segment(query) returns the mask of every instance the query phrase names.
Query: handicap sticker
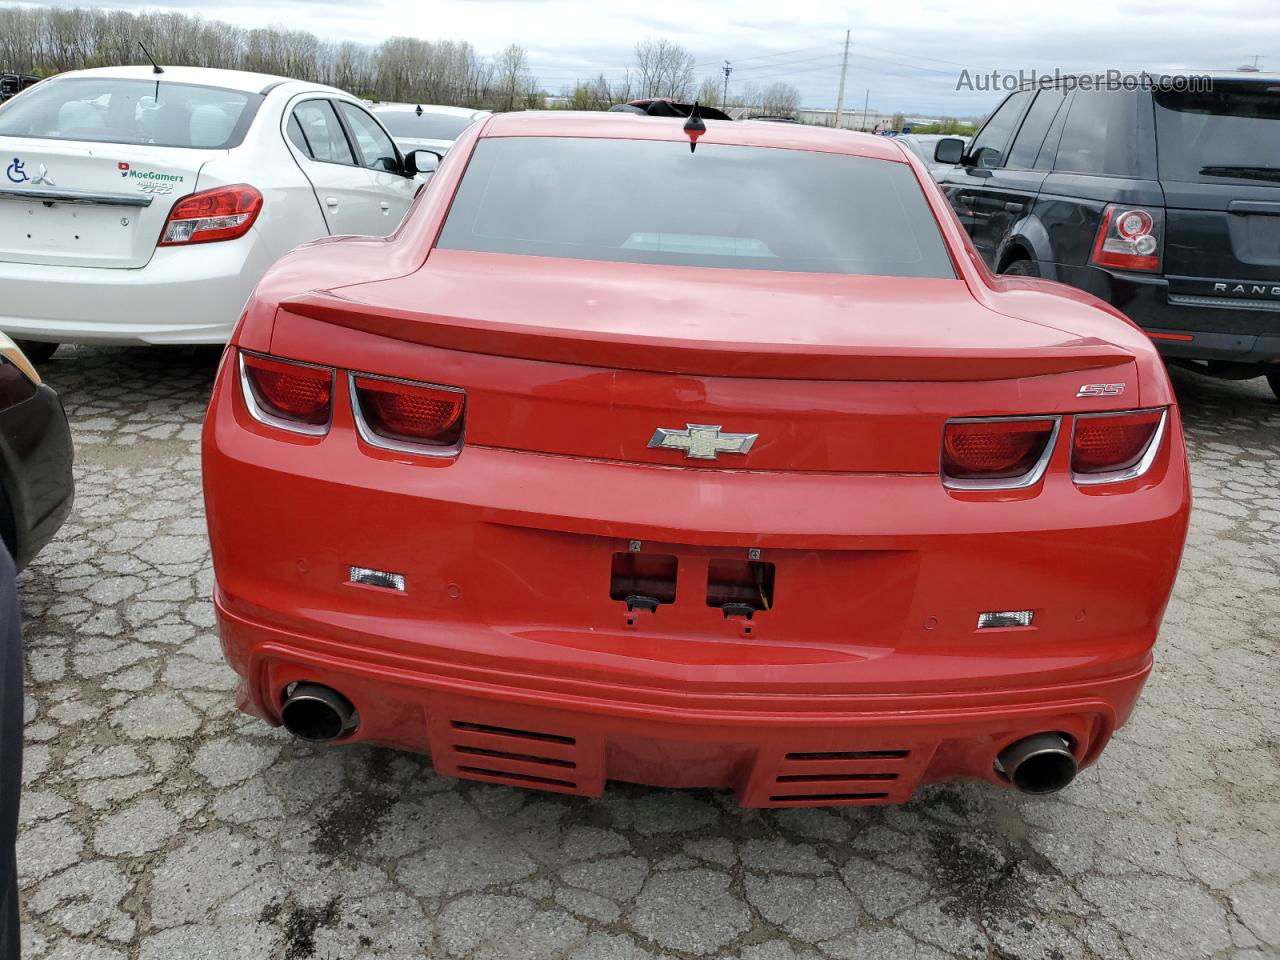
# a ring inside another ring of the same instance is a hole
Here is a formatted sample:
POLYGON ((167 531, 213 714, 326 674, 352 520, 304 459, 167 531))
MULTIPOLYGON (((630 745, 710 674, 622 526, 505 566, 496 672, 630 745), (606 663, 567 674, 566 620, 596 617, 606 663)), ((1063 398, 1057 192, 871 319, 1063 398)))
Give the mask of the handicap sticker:
POLYGON ((25 182, 29 179, 25 171, 25 164, 15 156, 7 168, 6 173, 9 180, 14 183, 20 183, 25 182))

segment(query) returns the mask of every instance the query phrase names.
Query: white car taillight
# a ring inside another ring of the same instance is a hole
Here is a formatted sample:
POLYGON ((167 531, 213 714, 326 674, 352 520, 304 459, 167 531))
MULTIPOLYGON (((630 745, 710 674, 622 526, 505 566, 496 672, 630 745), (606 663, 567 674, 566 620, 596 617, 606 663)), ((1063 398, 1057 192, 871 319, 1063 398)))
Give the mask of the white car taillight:
POLYGON ((1109 204, 1104 210, 1090 259, 1093 265, 1134 271, 1157 272, 1161 269, 1161 254, 1164 210, 1109 204))
POLYGON ((195 193, 179 200, 170 213, 160 240, 159 246, 187 245, 235 239, 246 234, 253 225, 263 206, 263 198, 260 192, 248 184, 238 184, 195 193))

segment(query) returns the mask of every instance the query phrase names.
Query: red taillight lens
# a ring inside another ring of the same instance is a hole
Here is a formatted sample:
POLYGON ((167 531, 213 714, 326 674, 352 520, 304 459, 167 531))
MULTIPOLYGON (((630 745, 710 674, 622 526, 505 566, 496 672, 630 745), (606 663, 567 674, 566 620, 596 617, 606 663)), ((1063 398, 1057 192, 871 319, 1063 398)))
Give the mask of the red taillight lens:
POLYGON ((952 421, 945 425, 943 441, 942 471, 946 478, 957 480, 1010 480, 1028 476, 1040 461, 1054 433, 1056 421, 1051 418, 1013 420, 952 421))
POLYGON ((1163 210, 1132 207, 1124 205, 1110 204, 1104 210, 1090 259, 1094 265, 1134 271, 1158 271, 1162 268, 1160 254, 1163 224, 1163 210))
POLYGON ((1076 417, 1073 436, 1071 465, 1073 473, 1087 475, 1109 474, 1129 470, 1137 465, 1148 449, 1165 415, 1162 410, 1080 415, 1076 417))
POLYGON ((245 353, 240 353, 241 367, 250 411, 259 420, 288 428, 295 424, 320 429, 329 423, 331 413, 333 389, 333 369, 313 366, 245 353))
POLYGON ((263 205, 263 196, 253 187, 243 183, 196 193, 179 200, 171 210, 159 246, 188 245, 234 239, 247 233, 255 221, 263 205))
POLYGON ((443 451, 454 451, 461 445, 465 416, 465 393, 459 389, 360 375, 352 375, 352 387, 359 412, 369 432, 384 441, 443 451))

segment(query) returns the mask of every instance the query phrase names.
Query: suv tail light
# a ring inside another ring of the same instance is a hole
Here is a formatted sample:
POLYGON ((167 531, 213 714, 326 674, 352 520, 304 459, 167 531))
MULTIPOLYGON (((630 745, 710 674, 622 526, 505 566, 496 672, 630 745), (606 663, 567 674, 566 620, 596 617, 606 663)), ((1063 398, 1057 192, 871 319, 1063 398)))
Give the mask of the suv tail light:
POLYGON ((458 388, 352 373, 350 380, 356 424, 363 440, 373 446, 424 455, 453 456, 461 449, 465 421, 465 392, 458 388))
POLYGON ((1166 418, 1165 409, 1076 415, 1072 441, 1071 468, 1075 482, 1082 484, 1114 482, 1135 478, 1146 472, 1158 452, 1166 418))
POLYGON ((964 489, 1015 489, 1034 485, 1045 471, 1059 427, 1059 419, 1054 417, 949 420, 944 427, 941 471, 947 486, 964 489))
POLYGON ((171 210, 158 246, 188 245, 234 239, 242 236, 250 230, 262 208, 264 198, 253 186, 239 184, 195 193, 179 200, 171 210))
POLYGON ((262 423, 296 432, 317 435, 327 432, 332 410, 334 371, 330 368, 241 352, 239 356, 243 396, 251 415, 262 423))
POLYGON ((1161 256, 1164 210, 1109 204, 1104 210, 1090 259, 1093 265, 1136 271, 1159 271, 1161 267, 1161 256))

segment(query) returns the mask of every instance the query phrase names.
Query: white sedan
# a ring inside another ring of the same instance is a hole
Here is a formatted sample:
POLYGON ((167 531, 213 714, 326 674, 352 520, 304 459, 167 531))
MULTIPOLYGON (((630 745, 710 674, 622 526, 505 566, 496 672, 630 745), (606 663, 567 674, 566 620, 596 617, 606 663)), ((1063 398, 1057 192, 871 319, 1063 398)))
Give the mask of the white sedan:
POLYGON ((71 72, 46 81, 0 106, 0 326, 38 359, 50 355, 60 342, 182 344, 226 342, 255 283, 277 258, 302 242, 336 234, 387 235, 397 227, 421 185, 413 156, 404 158, 382 126, 356 97, 326 86, 243 72, 177 67, 119 67, 71 72))

